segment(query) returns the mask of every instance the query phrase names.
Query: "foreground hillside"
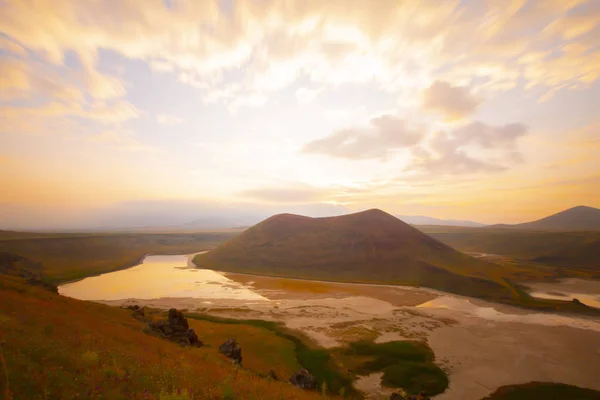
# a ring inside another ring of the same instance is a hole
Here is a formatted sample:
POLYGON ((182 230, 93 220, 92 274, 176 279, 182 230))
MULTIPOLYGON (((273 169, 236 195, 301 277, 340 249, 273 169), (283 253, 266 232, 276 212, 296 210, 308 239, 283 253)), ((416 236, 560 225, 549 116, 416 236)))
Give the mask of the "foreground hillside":
POLYGON ((461 253, 390 215, 380 210, 370 210, 363 212, 338 217, 314 218, 288 214, 276 215, 254 226, 208 253, 197 256, 194 261, 199 267, 228 271, 291 277, 343 281, 414 285, 421 285, 450 292, 486 298, 507 299, 511 297, 510 292, 502 285, 486 278, 500 267, 481 261, 461 253))
POLYGON ((26 284, 22 278, 2 275, 0 279, 0 391, 5 399, 60 399, 83 398, 106 399, 243 399, 316 399, 322 397, 316 392, 303 391, 286 383, 265 379, 266 374, 271 368, 280 376, 287 376, 299 367, 294 355, 294 344, 265 329, 217 324, 206 321, 190 321, 191 325, 206 343, 204 347, 197 348, 183 347, 143 332, 144 324, 131 317, 131 311, 62 297, 43 288, 26 284), (232 336, 242 337, 245 354, 244 368, 237 369, 217 351, 217 345, 232 336))

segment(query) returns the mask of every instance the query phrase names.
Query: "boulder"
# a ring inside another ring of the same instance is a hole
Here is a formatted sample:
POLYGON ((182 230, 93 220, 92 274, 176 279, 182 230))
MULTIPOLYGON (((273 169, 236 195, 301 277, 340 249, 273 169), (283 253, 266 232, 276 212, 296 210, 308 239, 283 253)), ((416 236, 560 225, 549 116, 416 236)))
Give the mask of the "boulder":
MULTIPOLYGON (((168 319, 155 322, 149 322, 148 325, 151 330, 159 334, 164 338, 182 345, 190 345, 198 347, 203 346, 203 342, 199 340, 198 336, 193 329, 189 328, 188 322, 181 312, 175 309, 170 309, 168 315, 168 319)), ((143 314, 143 309, 134 311, 134 315, 140 312, 143 314)))
POLYGON ((317 388, 317 382, 315 377, 311 375, 309 371, 305 369, 302 369, 291 376, 289 380, 290 383, 300 388, 308 390, 313 390, 317 388))
POLYGON ((187 331, 189 328, 187 320, 180 311, 173 308, 168 311, 168 320, 169 324, 174 331, 187 331))
POLYGON ((242 362, 242 351, 241 347, 239 347, 235 338, 233 338, 226 341, 219 346, 219 352, 230 358, 235 362, 241 364, 242 362))
POLYGON ((135 309, 134 308, 133 314, 132 312, 133 317, 141 321, 145 321, 146 319, 145 311, 144 308, 137 307, 139 308, 135 309))

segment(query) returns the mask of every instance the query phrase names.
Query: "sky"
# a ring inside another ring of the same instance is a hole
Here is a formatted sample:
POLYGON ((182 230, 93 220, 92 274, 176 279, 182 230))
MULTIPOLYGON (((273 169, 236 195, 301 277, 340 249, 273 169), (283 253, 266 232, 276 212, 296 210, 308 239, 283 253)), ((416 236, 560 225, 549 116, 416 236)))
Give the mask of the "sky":
POLYGON ((67 227, 177 223, 222 215, 291 212, 319 216, 377 208, 396 214, 507 223, 530 221, 577 205, 600 206, 600 1, 566 0, 447 1, 379 0, 156 0, 136 1, 0 0, 0 228, 67 227))

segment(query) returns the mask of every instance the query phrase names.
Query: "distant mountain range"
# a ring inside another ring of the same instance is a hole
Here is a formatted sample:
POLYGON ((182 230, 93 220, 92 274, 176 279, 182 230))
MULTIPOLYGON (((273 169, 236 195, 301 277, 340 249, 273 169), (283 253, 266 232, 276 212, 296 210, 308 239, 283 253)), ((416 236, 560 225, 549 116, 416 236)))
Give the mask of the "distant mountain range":
POLYGON ((500 224, 488 226, 490 228, 505 228, 531 230, 552 230, 575 231, 596 231, 600 230, 600 209, 586 206, 577 206, 535 221, 518 224, 500 224))
POLYGON ((425 216, 419 215, 396 215, 396 217, 409 224, 414 225, 427 225, 450 226, 479 227, 485 226, 485 224, 467 220, 460 220, 448 219, 448 220, 425 216))
POLYGON ((431 237, 395 217, 380 210, 374 209, 357 213, 333 217, 315 218, 291 214, 280 214, 273 216, 246 230, 210 252, 198 256, 193 260, 200 268, 287 277, 316 279, 336 281, 420 285, 450 292, 472 296, 497 299, 510 297, 508 290, 499 283, 484 278, 485 272, 495 270, 498 266, 466 255, 431 237))

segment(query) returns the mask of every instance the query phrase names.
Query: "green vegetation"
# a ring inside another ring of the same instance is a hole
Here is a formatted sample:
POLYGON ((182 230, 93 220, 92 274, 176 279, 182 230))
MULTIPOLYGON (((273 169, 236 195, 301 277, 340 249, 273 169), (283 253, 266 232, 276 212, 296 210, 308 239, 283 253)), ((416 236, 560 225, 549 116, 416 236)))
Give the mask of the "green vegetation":
POLYGON ((270 330, 251 326, 224 324, 190 320, 192 326, 203 340, 206 335, 207 346, 200 348, 183 347, 143 332, 143 324, 132 317, 128 310, 63 297, 37 286, 28 285, 22 278, 3 275, 0 280, 0 392, 4 398, 16 400, 88 398, 101 399, 219 399, 227 398, 316 400, 322 396, 317 392, 303 391, 289 384, 262 378, 265 365, 256 370, 253 359, 269 356, 275 371, 282 376, 299 365, 292 357, 294 345, 270 330), (216 345, 234 335, 244 341, 244 368, 236 369, 231 362, 220 354, 216 345), (262 342, 262 347, 253 347, 262 342))
POLYGON ((338 350, 346 364, 350 364, 355 372, 361 376, 375 372, 383 372, 382 384, 387 387, 404 389, 408 394, 416 394, 422 391, 431 396, 441 393, 448 387, 448 379, 444 371, 434 363, 435 356, 433 352, 424 342, 398 341, 377 344, 371 341, 360 341, 352 343, 346 348, 338 350))
POLYGON ((557 267, 556 271, 565 273, 574 268, 587 270, 593 272, 600 272, 600 232, 567 232, 545 231, 528 231, 512 229, 427 226, 418 227, 425 233, 459 250, 469 252, 477 252, 503 255, 552 266, 557 267))
POLYGON ((504 386, 498 389, 493 394, 481 400, 574 400, 600 400, 600 391, 563 384, 555 383, 532 382, 524 384, 504 386))
POLYGON ((296 332, 292 332, 279 323, 261 320, 244 320, 218 317, 202 314, 189 314, 188 317, 194 319, 222 324, 241 325, 248 325, 268 330, 272 332, 276 335, 293 343, 296 357, 299 364, 304 368, 310 371, 315 377, 320 387, 325 383, 328 391, 332 394, 337 394, 343 390, 346 395, 352 397, 360 397, 360 394, 352 387, 352 379, 343 373, 332 358, 330 352, 324 349, 317 347, 306 338, 296 332))
POLYGON ((52 283, 57 283, 81 278, 124 268, 134 265, 148 253, 163 254, 174 254, 191 253, 209 249, 237 234, 237 232, 211 232, 176 234, 33 234, 4 232, 0 237, 0 252, 7 252, 25 257, 34 262, 42 264, 44 268, 43 272, 45 279, 52 283))

